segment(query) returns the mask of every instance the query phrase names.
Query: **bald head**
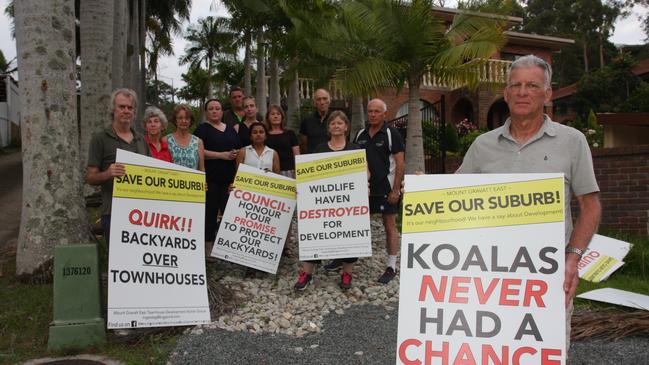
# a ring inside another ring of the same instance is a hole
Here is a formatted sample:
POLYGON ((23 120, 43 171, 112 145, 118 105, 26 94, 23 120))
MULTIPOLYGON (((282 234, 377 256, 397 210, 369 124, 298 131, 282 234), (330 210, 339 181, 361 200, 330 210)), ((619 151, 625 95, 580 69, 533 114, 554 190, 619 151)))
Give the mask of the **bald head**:
POLYGON ((328 91, 324 89, 320 88, 314 92, 314 104, 317 110, 320 115, 326 115, 329 109, 331 101, 330 95, 328 91))

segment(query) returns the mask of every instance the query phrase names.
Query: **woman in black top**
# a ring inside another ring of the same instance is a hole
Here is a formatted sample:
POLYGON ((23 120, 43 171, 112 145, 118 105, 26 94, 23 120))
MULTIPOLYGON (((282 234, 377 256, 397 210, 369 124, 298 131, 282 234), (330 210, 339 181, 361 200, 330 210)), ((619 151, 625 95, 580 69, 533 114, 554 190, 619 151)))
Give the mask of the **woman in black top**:
MULTIPOLYGON (((348 141, 348 134, 350 130, 350 122, 344 112, 340 111, 333 111, 330 115, 326 122, 330 138, 329 141, 317 146, 314 152, 319 153, 362 149, 357 145, 348 141)), ((298 280, 294 286, 295 290, 304 290, 312 280, 312 274, 315 264, 321 262, 319 261, 304 261, 299 275, 298 280)), ((342 262, 343 269, 339 286, 343 289, 349 289, 351 285, 353 265, 359 258, 344 258, 337 260, 342 262)))
POLYGON ((227 203, 229 185, 233 182, 236 171, 235 160, 241 146, 237 132, 233 127, 222 122, 223 112, 221 102, 216 99, 209 99, 205 105, 206 117, 206 122, 199 125, 193 133, 202 140, 204 145, 205 167, 208 190, 206 194, 205 223, 206 258, 209 263, 217 260, 211 257, 211 253, 218 227, 217 218, 219 211, 223 213, 227 203))
POLYGON ((280 163, 280 174, 288 177, 295 178, 295 161, 294 157, 300 153, 298 139, 293 131, 285 129, 285 115, 281 107, 277 105, 270 105, 266 117, 266 121, 269 132, 267 136, 266 145, 279 153, 280 163))

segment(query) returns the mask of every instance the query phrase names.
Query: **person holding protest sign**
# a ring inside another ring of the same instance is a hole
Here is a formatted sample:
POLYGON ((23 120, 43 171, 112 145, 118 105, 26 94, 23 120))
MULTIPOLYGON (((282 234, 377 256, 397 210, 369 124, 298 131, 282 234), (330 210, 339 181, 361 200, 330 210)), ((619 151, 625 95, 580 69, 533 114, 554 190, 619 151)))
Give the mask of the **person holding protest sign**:
POLYGON ((209 99, 205 105, 206 122, 199 125, 194 132, 194 135, 200 138, 204 143, 205 166, 207 185, 205 213, 205 219, 206 261, 213 262, 217 259, 211 258, 211 252, 219 225, 217 219, 219 212, 223 213, 227 204, 230 184, 233 182, 236 171, 235 159, 241 146, 237 132, 233 126, 227 124, 222 121, 223 113, 221 102, 217 99, 209 99))
POLYGON ((88 184, 101 186, 102 207, 101 214, 101 223, 107 245, 109 242, 111 206, 113 190, 113 177, 126 175, 124 165, 115 163, 116 152, 117 148, 145 155, 150 157, 150 151, 144 138, 132 128, 137 104, 137 95, 132 89, 117 89, 111 95, 111 113, 112 121, 111 125, 100 132, 94 134, 90 142, 87 171, 85 179, 88 184))
POLYGON ((478 137, 469 148, 457 173, 538 173, 559 172, 564 174, 564 184, 566 195, 564 201, 566 233, 565 277, 563 287, 565 294, 566 308, 566 350, 570 343, 570 323, 572 311, 572 302, 579 279, 577 266, 583 253, 597 229, 601 215, 601 206, 599 200, 599 188, 595 178, 590 150, 584 135, 576 129, 554 122, 544 112, 545 103, 550 102, 552 94, 551 83, 552 70, 550 65, 542 59, 533 55, 528 55, 518 59, 509 66, 508 82, 503 93, 510 111, 510 116, 502 126, 478 137), (573 230, 570 203, 572 193, 576 195, 580 211, 573 230))
POLYGON ((285 114, 281 107, 277 105, 270 105, 266 117, 266 122, 269 129, 268 132, 266 144, 273 149, 279 154, 280 164, 280 174, 291 178, 295 178, 295 156, 300 155, 300 147, 296 136, 294 132, 286 129, 285 122, 285 114))
MULTIPOLYGON (((396 275, 396 265, 399 235, 396 225, 396 215, 399 211, 401 192, 401 184, 404 174, 404 154, 405 148, 403 140, 397 129, 387 126, 385 121, 387 106, 382 99, 372 99, 367 104, 368 122, 367 128, 360 130, 354 141, 366 150, 369 169, 371 174, 370 183, 370 213, 381 213, 386 236, 386 247, 388 258, 385 271, 379 278, 378 282, 385 284, 389 283, 396 275)), ((325 267, 329 269, 335 269, 335 261, 325 267)))
MULTIPOLYGON (((354 143, 348 142, 348 135, 350 128, 350 121, 343 111, 333 111, 330 115, 326 122, 330 138, 329 141, 318 146, 313 153, 318 153, 355 150, 362 148, 354 143)), ((302 290, 306 289, 312 280, 312 274, 316 263, 320 263, 320 259, 315 261, 304 261, 296 283, 294 286, 295 290, 302 290)), ((340 262, 343 268, 339 285, 341 289, 347 289, 351 288, 352 272, 354 264, 358 259, 357 257, 349 258, 336 259, 335 262, 340 262)))
POLYGON ((266 126, 262 123, 258 122, 254 122, 248 130, 250 140, 251 144, 240 149, 236 159, 237 168, 241 163, 258 168, 265 171, 271 171, 275 173, 279 173, 280 166, 279 157, 276 151, 270 148, 265 144, 267 132, 266 126))
POLYGON ((253 123, 259 122, 257 119, 257 108, 255 98, 250 96, 243 97, 244 119, 235 125, 234 126, 238 133, 242 148, 251 145, 250 132, 250 128, 253 123))
POLYGON ((196 136, 191 134, 190 128, 193 123, 193 114, 191 108, 187 105, 180 104, 175 107, 172 122, 176 128, 174 132, 166 137, 167 142, 173 158, 173 162, 179 165, 198 170, 205 171, 204 162, 204 148, 203 141, 196 136))
POLYGON ((156 107, 151 106, 146 108, 144 116, 145 139, 149 146, 151 156, 157 159, 173 163, 171 154, 166 141, 161 136, 162 131, 166 129, 167 125, 167 119, 163 112, 156 107))

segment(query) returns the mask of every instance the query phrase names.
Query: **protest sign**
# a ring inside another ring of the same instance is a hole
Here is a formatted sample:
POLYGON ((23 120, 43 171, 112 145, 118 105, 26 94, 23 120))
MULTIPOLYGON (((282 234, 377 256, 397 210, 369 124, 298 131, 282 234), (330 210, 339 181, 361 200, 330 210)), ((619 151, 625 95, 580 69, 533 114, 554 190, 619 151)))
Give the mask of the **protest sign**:
POLYGON ((295 180, 286 177, 259 169, 240 163, 233 185, 212 252, 212 256, 259 270, 274 274, 276 273, 295 207, 295 180))
POLYGON ((565 305, 563 288, 564 264, 564 183, 562 174, 486 175, 406 175, 403 206, 398 334, 396 364, 565 364, 565 305))
POLYGON ((117 149, 116 162, 124 164, 126 175, 114 179, 111 219, 108 282, 108 328, 155 327, 210 323, 210 316, 206 286, 204 255, 204 224, 205 176, 203 172, 117 149))
POLYGON ((620 267, 624 265, 624 258, 630 250, 632 245, 626 242, 600 235, 595 234, 584 253, 578 265, 579 277, 585 280, 593 282, 600 282, 605 280, 615 271, 620 267))
POLYGON ((354 150, 302 155, 296 156, 296 175, 298 207, 299 256, 301 260, 327 259, 371 256, 371 239, 368 200, 368 180, 365 150, 354 150))

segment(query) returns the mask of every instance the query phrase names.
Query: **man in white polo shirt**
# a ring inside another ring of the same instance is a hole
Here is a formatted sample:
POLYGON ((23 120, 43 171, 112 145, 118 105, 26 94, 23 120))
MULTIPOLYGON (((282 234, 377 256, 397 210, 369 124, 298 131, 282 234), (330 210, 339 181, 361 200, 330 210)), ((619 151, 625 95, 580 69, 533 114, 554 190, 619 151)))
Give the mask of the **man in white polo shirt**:
POLYGON ((553 122, 543 111, 544 103, 551 101, 551 67, 542 59, 532 55, 520 58, 511 64, 504 96, 510 111, 510 116, 503 126, 482 135, 476 139, 469 149, 457 173, 564 173, 565 199, 566 249, 564 290, 566 294, 566 332, 567 350, 569 346, 570 322, 572 311, 572 301, 579 281, 577 265, 583 253, 597 229, 601 215, 601 208, 599 200, 599 188, 596 182, 590 150, 585 136, 576 129, 553 122), (580 211, 573 230, 570 206, 572 193, 577 197, 580 211))

